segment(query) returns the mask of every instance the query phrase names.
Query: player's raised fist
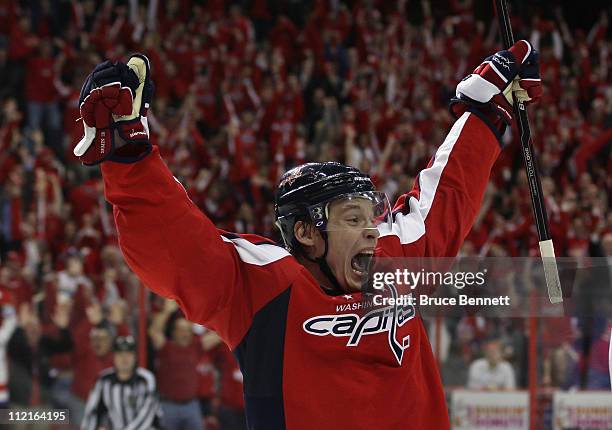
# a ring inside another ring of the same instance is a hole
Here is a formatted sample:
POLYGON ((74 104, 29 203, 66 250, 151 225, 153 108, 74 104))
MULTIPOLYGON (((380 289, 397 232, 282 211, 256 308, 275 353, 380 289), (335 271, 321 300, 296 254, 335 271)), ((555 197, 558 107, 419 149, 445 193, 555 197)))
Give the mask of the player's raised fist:
POLYGON ((456 89, 456 96, 451 103, 451 108, 457 116, 466 110, 466 105, 478 107, 485 104, 490 104, 508 124, 512 119, 513 94, 519 100, 525 102, 533 102, 540 98, 542 93, 541 81, 539 71, 538 54, 527 40, 520 40, 507 50, 502 50, 487 58, 469 75, 464 78, 458 85, 456 89))
POLYGON ((95 165, 107 160, 128 163, 138 161, 150 152, 149 134, 146 116, 151 100, 153 92, 149 60, 143 54, 134 54, 127 63, 106 61, 99 64, 87 78, 81 90, 79 105, 84 128, 84 136, 75 146, 73 152, 85 165, 95 165))

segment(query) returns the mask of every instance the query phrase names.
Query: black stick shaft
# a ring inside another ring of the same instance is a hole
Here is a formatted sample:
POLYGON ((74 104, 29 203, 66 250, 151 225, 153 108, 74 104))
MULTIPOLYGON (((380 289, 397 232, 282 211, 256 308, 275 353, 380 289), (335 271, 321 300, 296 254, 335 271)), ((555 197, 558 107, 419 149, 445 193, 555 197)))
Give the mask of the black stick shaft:
MULTIPOLYGON (((551 239, 548 220, 536 158, 534 153, 529 122, 528 118, 527 109, 524 103, 519 101, 514 96, 514 112, 517 119, 517 125, 519 132, 523 159, 524 161, 529 188, 539 241, 543 241, 551 239)), ((495 4, 503 43, 506 49, 512 46, 515 42, 511 26, 506 0, 495 0, 495 4)))

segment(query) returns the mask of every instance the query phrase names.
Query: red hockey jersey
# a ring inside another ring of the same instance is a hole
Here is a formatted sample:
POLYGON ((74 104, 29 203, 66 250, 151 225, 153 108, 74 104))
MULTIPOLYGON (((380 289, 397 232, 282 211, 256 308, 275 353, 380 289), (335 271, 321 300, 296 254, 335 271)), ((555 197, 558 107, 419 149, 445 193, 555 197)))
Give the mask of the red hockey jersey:
MULTIPOLYGON (((244 377, 245 406, 249 428, 260 430, 397 429, 442 430, 450 428, 445 398, 438 370, 422 323, 412 309, 382 309, 373 314, 356 311, 361 301, 360 294, 332 296, 326 294, 312 275, 283 248, 262 237, 231 234, 218 230, 192 202, 154 149, 148 157, 135 164, 104 163, 102 167, 106 197, 114 206, 120 244, 127 262, 148 288, 159 294, 176 300, 190 320, 205 325, 219 333, 237 357, 244 377)), ((492 166, 500 151, 496 136, 475 114, 465 113, 454 125, 428 167, 420 173, 413 189, 399 199, 395 205, 393 230, 380 233, 376 255, 407 257, 455 256, 479 209, 492 166)))

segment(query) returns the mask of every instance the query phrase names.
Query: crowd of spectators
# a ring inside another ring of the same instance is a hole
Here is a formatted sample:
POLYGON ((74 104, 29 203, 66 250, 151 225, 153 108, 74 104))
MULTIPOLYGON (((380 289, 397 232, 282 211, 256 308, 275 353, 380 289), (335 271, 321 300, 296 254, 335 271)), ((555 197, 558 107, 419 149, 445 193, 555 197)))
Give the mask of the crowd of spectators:
MULTIPOLYGON (((118 248, 111 208, 105 203, 99 169, 81 167, 70 151, 82 134, 78 104, 80 85, 93 66, 104 59, 124 60, 131 51, 144 52, 152 62, 156 93, 149 115, 151 139, 191 197, 220 229, 238 232, 252 232, 279 239, 273 227, 273 191, 278 178, 287 169, 306 160, 337 160, 363 169, 392 200, 410 188, 418 171, 424 168, 454 121, 446 107, 457 83, 485 57, 500 48, 490 3, 476 0, 422 1, 226 1, 10 0, 0 2, 0 292, 4 310, 0 336, 0 402, 34 406, 54 403, 80 411, 99 371, 110 364, 111 337, 136 331, 138 302, 139 281, 128 269, 118 248)), ((556 250, 558 256, 612 257, 612 159, 610 155, 612 100, 612 50, 607 11, 592 10, 580 21, 553 2, 516 2, 513 24, 517 35, 529 39, 540 52, 544 97, 529 113, 556 250)), ((198 404, 211 427, 223 417, 230 423, 240 411, 239 370, 213 334, 193 329, 171 305, 149 300, 151 361, 169 417, 181 406, 198 404), (167 378, 177 370, 176 355, 197 373, 173 375, 186 384, 167 378)), ((469 256, 536 256, 540 253, 518 144, 508 131, 505 149, 495 167, 483 208, 461 252, 469 256)), ((582 348, 582 322, 565 318, 559 324, 568 335, 554 341, 541 372, 544 386, 601 388, 601 378, 595 377, 610 340, 603 335, 606 321, 591 324, 590 344, 582 348)), ((481 355, 481 346, 492 334, 501 340, 502 355, 513 366, 518 387, 526 385, 525 325, 523 321, 488 322, 476 317, 446 324, 444 329, 453 333, 442 369, 463 368, 481 355)))

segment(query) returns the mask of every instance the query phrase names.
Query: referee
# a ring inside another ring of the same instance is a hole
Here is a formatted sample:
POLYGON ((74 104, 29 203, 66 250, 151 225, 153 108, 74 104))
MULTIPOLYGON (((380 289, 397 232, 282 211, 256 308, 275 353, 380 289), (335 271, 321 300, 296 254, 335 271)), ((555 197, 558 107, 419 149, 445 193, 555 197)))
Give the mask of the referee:
POLYGON ((97 430, 101 428, 111 430, 138 430, 161 429, 160 421, 161 411, 156 391, 156 384, 154 375, 147 369, 136 367, 136 345, 132 336, 116 337, 113 346, 113 357, 114 367, 102 371, 94 388, 89 395, 81 428, 83 430, 97 430))

